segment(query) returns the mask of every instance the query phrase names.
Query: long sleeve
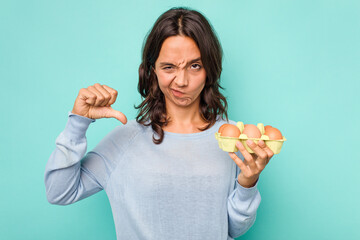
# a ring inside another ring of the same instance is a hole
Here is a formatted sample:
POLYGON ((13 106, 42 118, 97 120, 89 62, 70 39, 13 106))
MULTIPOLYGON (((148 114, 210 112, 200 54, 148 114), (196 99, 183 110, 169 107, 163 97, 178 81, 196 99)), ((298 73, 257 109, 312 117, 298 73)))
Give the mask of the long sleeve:
POLYGON ((63 205, 70 204, 104 189, 111 205, 118 239, 170 239, 177 235, 181 239, 229 239, 237 237, 247 231, 254 222, 260 199, 256 186, 252 188, 244 188, 235 183, 239 170, 225 152, 220 149, 214 135, 217 130, 224 121, 219 121, 213 126, 205 131, 189 134, 182 134, 165 132, 165 138, 162 144, 153 144, 153 131, 151 126, 145 126, 132 120, 125 125, 119 125, 108 134, 90 151, 86 154, 86 140, 85 133, 92 120, 71 114, 64 130, 56 140, 56 147, 49 159, 46 167, 45 180, 47 196, 50 203, 63 205))
POLYGON ((240 171, 238 167, 237 167, 235 183, 235 188, 228 198, 228 220, 229 236, 233 238, 238 237, 242 235, 254 224, 256 217, 256 213, 258 208, 261 201, 261 197, 259 192, 257 188, 257 184, 253 187, 249 188, 245 188, 240 185, 237 180, 237 177, 240 171))
MULTIPOLYGON (((45 179, 46 193, 48 201, 53 204, 65 205, 70 204, 89 196, 103 189, 102 185, 90 171, 82 165, 81 161, 85 154, 87 148, 86 131, 91 122, 95 120, 76 115, 70 113, 65 129, 56 139, 56 148, 52 153, 46 165, 45 174, 45 179)), ((93 162, 101 162, 101 157, 95 154, 87 155, 93 162)))

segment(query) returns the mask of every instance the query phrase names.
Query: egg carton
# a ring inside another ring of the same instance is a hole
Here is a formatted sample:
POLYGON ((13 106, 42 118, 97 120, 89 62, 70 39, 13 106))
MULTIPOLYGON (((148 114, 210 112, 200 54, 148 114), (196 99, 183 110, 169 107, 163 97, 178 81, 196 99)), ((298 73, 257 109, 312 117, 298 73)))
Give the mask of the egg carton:
POLYGON ((260 141, 258 140, 263 140, 268 147, 272 150, 274 154, 279 154, 283 144, 287 139, 283 136, 283 140, 270 140, 268 136, 264 135, 265 131, 264 125, 262 123, 258 123, 257 126, 261 133, 261 137, 259 138, 248 138, 247 135, 242 133, 244 129, 244 125, 243 122, 237 122, 236 126, 240 129, 241 135, 237 138, 220 136, 220 133, 216 132, 215 136, 218 142, 219 146, 223 151, 230 152, 234 152, 238 151, 238 150, 235 144, 239 139, 249 153, 254 153, 251 148, 250 149, 246 143, 247 139, 253 140, 256 144, 260 141))

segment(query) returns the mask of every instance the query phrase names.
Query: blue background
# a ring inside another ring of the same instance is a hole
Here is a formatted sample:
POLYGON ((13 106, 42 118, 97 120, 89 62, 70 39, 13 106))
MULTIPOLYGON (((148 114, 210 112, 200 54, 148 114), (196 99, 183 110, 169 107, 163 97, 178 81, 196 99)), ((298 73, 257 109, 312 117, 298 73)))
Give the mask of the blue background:
MULTIPOLYGON (((49 204, 46 199, 43 177, 46 162, 55 146, 55 139, 63 129, 79 89, 98 82, 118 89, 119 95, 114 107, 133 119, 137 115, 133 105, 140 103, 140 96, 137 92, 138 70, 144 37, 160 14, 174 6, 188 6, 200 11, 210 20, 218 35, 224 50, 223 73, 221 79, 229 105, 229 115, 232 120, 256 124, 260 122, 278 127, 288 139, 279 155, 275 155, 261 176, 259 184, 262 200, 254 226, 241 239, 360 239, 359 175, 360 165, 359 143, 360 65, 360 2, 355 0, 305 0, 199 1, 39 1, 0 0, 0 106, 1 110, 0 127, 1 188, 0 209, 0 239, 116 239, 110 204, 104 192, 69 206, 57 206, 49 204)), ((119 122, 114 119, 102 119, 91 125, 87 134, 89 150, 119 122)))

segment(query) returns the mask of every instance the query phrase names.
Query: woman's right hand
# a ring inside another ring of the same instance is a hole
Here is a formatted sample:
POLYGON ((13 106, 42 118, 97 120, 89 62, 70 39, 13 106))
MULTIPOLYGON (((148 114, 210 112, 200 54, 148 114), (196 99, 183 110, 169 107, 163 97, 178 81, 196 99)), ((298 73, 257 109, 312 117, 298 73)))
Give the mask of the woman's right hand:
POLYGON ((117 91, 105 85, 101 85, 97 83, 92 86, 80 90, 78 95, 75 101, 72 113, 86 117, 94 119, 107 118, 115 118, 124 124, 126 124, 127 120, 126 116, 121 112, 113 109, 111 106, 116 100, 117 96, 117 91))

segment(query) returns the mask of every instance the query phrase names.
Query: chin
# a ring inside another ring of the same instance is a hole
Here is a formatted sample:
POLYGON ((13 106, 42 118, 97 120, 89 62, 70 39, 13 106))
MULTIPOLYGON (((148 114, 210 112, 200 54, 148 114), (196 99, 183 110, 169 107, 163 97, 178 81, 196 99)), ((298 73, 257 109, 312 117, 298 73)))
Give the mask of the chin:
POLYGON ((176 100, 178 101, 173 101, 174 104, 180 107, 189 107, 193 105, 195 103, 189 99, 187 99, 183 101, 176 100))

